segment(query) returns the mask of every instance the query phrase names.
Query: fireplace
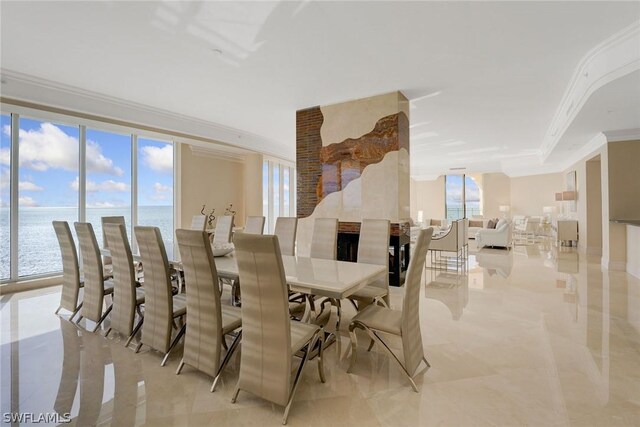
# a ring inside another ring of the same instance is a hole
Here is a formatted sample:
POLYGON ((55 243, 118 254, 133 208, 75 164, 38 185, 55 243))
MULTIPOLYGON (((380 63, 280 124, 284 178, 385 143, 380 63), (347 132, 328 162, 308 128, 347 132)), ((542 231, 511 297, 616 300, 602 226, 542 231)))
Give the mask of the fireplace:
MULTIPOLYGON (((391 229, 389 247, 389 284, 392 286, 401 286, 404 282, 406 271, 408 267, 410 258, 410 250, 409 223, 400 224, 396 223, 391 225, 391 229)), ((360 223, 356 222, 340 222, 339 225, 337 251, 338 260, 344 261, 357 262, 358 245, 359 241, 360 223)))

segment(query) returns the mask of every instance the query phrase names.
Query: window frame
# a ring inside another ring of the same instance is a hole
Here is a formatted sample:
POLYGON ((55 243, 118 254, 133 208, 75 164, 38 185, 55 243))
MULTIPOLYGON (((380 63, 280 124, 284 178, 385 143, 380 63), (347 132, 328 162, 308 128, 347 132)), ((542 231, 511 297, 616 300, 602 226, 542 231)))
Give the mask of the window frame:
POLYGON ((266 195, 268 210, 267 208, 266 223, 268 233, 274 233, 276 217, 283 216, 296 217, 296 179, 291 179, 297 175, 294 163, 268 156, 263 156, 261 175, 264 168, 265 163, 268 164, 268 178, 267 195, 264 194, 264 187, 262 198, 264 204, 266 195), (288 212, 285 212, 284 205, 284 173, 285 167, 289 172, 289 207, 288 212), (276 164, 278 167, 278 188, 274 188, 274 171, 276 164), (278 194, 278 213, 274 212, 275 203, 274 202, 276 190, 278 194))
MULTIPOLYGON (((62 271, 55 271, 25 276, 18 276, 18 260, 19 236, 18 232, 19 218, 19 133, 21 116, 30 119, 79 128, 79 164, 78 175, 79 179, 78 200, 78 221, 86 221, 86 132, 87 128, 100 131, 131 135, 131 217, 132 227, 138 225, 138 154, 137 138, 144 138, 171 143, 173 148, 173 222, 174 226, 181 223, 179 204, 180 196, 180 148, 183 143, 190 143, 183 137, 180 141, 173 135, 130 126, 124 126, 109 122, 107 118, 100 120, 86 118, 81 115, 63 114, 42 109, 4 103, 0 103, 0 114, 10 116, 11 127, 10 168, 9 234, 10 244, 10 273, 9 278, 0 279, 2 285, 59 276, 62 271)), ((132 250, 136 248, 134 239, 132 250)))

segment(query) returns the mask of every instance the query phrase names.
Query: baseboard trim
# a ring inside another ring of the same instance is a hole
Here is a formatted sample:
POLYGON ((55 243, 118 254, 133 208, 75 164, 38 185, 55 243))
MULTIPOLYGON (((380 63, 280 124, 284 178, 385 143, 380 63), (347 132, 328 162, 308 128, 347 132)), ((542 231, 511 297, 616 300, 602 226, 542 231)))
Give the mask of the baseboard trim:
POLYGON ((50 277, 26 280, 15 282, 7 283, 0 286, 0 295, 5 295, 20 292, 38 289, 60 285, 62 282, 62 276, 54 276, 50 277))

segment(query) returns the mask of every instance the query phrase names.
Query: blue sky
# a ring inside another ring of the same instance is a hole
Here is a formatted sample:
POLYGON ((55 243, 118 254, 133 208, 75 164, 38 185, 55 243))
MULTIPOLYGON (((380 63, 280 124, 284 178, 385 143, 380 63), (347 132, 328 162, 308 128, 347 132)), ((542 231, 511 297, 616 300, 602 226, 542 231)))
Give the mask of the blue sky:
MULTIPOLYGON (((451 206, 456 205, 460 205, 462 201, 462 175, 446 175, 446 203, 451 206)), ((466 192, 466 197, 468 205, 478 206, 480 199, 478 186, 471 177, 465 176, 466 192)))
MULTIPOLYGON (((77 126, 67 126, 20 117, 20 167, 19 198, 21 206, 45 206, 49 207, 78 206, 78 146, 79 130, 77 126)), ((87 207, 106 207, 131 206, 131 139, 130 135, 87 129, 87 207)), ((138 137, 138 205, 143 206, 172 205, 173 163, 172 144, 138 137)), ((0 150, 0 167, 1 179, 0 198, 3 206, 7 206, 9 201, 8 178, 9 174, 10 118, 3 115, 1 119, 2 135, 0 150)))

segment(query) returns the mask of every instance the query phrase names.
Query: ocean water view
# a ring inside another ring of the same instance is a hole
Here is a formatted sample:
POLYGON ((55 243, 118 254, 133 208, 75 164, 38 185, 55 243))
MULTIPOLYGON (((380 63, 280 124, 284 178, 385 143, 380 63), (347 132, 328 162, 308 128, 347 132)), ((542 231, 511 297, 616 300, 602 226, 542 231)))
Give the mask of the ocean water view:
MULTIPOLYGON (((78 207, 19 207, 19 219, 18 276, 23 277, 58 272, 62 270, 62 266, 58 242, 52 226, 52 221, 61 220, 69 222, 73 236, 77 244, 77 239, 73 225, 78 219, 78 207)), ((173 222, 173 206, 138 206, 138 225, 158 226, 161 232, 169 258, 173 256, 174 227, 173 222)), ((127 224, 127 231, 130 242, 132 238, 131 221, 131 207, 111 207, 109 208, 86 208, 86 221, 92 223, 99 245, 103 247, 103 240, 101 222, 101 216, 124 216, 127 224)), ((0 210, 0 278, 5 279, 9 278, 10 272, 10 243, 9 208, 3 206, 0 210)))
MULTIPOLYGON (((447 204, 446 211, 446 219, 450 220, 461 219, 465 214, 465 208, 461 205, 451 204, 447 204)), ((471 219, 473 215, 481 215, 482 213, 479 203, 466 203, 466 217, 471 219)))

